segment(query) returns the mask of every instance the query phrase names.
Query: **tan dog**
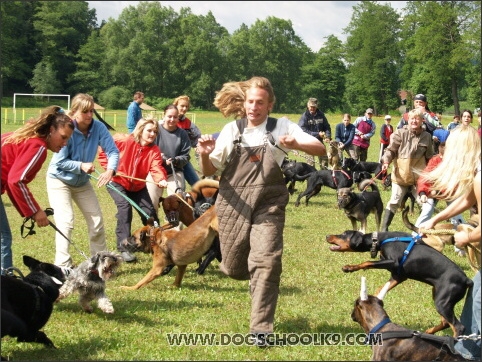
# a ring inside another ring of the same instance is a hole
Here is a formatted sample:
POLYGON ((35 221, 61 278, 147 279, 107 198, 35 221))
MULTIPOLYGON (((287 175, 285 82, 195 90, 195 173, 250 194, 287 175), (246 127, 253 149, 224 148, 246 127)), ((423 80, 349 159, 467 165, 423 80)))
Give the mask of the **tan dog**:
POLYGON ((144 286, 160 276, 168 273, 175 264, 178 268, 173 286, 180 287, 184 275, 188 264, 195 263, 206 253, 211 246, 215 237, 218 236, 218 221, 216 213, 215 206, 212 206, 189 226, 180 231, 173 229, 165 230, 161 227, 155 227, 151 225, 142 227, 133 234, 134 242, 138 250, 146 252, 152 252, 153 256, 153 262, 151 270, 147 273, 145 277, 134 286, 123 286, 122 289, 136 290, 144 286))
POLYGON ((327 140, 327 151, 328 163, 331 169, 335 170, 337 169, 341 169, 339 160, 338 147, 338 143, 334 140, 331 141, 327 140))

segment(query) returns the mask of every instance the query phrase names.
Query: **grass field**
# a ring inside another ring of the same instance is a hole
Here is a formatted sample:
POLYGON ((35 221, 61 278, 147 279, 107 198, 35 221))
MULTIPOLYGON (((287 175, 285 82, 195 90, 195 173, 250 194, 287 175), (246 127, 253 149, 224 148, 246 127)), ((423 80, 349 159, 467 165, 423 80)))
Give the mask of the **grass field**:
MULTIPOLYGON (((107 283, 107 290, 116 311, 114 315, 105 315, 97 308, 92 315, 82 312, 74 295, 55 305, 52 317, 43 329, 58 349, 51 349, 30 343, 18 343, 10 337, 2 338, 1 355, 13 360, 216 360, 220 361, 277 360, 302 360, 351 361, 370 360, 371 354, 370 347, 346 342, 353 342, 364 331, 350 317, 354 301, 359 296, 360 276, 366 276, 369 293, 373 293, 389 279, 389 273, 384 270, 362 271, 347 275, 341 271, 343 265, 370 260, 370 254, 338 254, 329 251, 325 238, 327 234, 339 233, 351 228, 348 218, 337 208, 335 190, 323 188, 320 194, 312 198, 308 206, 293 207, 296 197, 305 187, 307 183, 297 184, 298 191, 292 196, 287 209, 287 219, 284 235, 285 242, 280 296, 275 321, 275 333, 319 335, 320 337, 341 336, 341 340, 333 345, 294 345, 264 349, 243 345, 169 345, 167 334, 190 333, 213 334, 220 340, 223 334, 244 336, 249 330, 250 300, 247 281, 238 281, 228 278, 219 271, 218 262, 214 261, 202 277, 195 273, 195 265, 188 266, 181 289, 171 288, 176 270, 154 281, 138 291, 125 291, 118 288, 123 285, 135 285, 151 267, 151 255, 137 253, 138 261, 132 264, 123 264, 116 278, 107 283)), ((431 286, 409 279, 385 296, 385 307, 393 322, 422 331, 440 322, 431 298, 431 286)), ((22 220, 5 194, 2 198, 6 207, 14 237, 13 249, 15 265, 25 272, 21 256, 26 254, 51 263, 54 257, 54 230, 50 228, 36 228, 37 233, 24 239, 20 235, 22 220)), ((109 249, 115 250, 115 204, 104 188, 96 190, 103 209, 109 249)), ((203 133, 218 132, 227 121, 217 112, 196 112, 196 123, 203 133)), ((88 246, 86 226, 77 208, 72 242, 87 254, 88 246)), ((49 207, 45 184, 46 162, 42 170, 29 186, 42 207, 49 207)), ((452 247, 446 247, 445 254, 459 265, 471 279, 474 275, 465 258, 456 257, 452 247)), ((376 161, 379 149, 378 131, 369 150, 369 161, 376 161)), ((405 231, 399 212, 395 217, 390 229, 405 231)), ((327 114, 333 130, 341 120, 341 115, 327 114)), ((75 263, 80 263, 84 258, 72 247, 71 253, 75 263)), ((2 123, 2 134, 19 126, 2 123)), ((391 194, 380 187, 385 205, 391 194)), ((374 217, 370 215, 368 229, 373 232, 375 226, 374 217)), ((125 126, 119 122, 116 128, 117 132, 126 132, 125 126)), ((461 312, 463 301, 456 306, 457 316, 461 312)), ((142 225, 137 217, 132 225, 136 228, 142 225)), ((300 115, 288 115, 296 123, 300 115)), ((376 120, 379 129, 383 121, 379 116, 376 120)), ((106 113, 106 122, 113 122, 112 118, 106 113)), ((452 333, 448 329, 439 335, 452 333)), ((117 119, 125 120, 125 114, 117 119)), ((194 167, 199 168, 194 158, 194 167)))

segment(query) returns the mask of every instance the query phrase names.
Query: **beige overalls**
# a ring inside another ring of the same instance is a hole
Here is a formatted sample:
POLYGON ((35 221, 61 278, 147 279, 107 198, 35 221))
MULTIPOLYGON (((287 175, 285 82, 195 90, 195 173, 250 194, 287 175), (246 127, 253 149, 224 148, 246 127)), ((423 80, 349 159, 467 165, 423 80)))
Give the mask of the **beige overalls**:
POLYGON ((269 333, 273 331, 274 316, 278 298, 280 279, 282 268, 283 234, 285 219, 285 209, 289 199, 289 194, 280 168, 273 156, 266 136, 263 146, 251 147, 242 147, 238 142, 230 156, 230 160, 222 174, 216 204, 219 223, 219 232, 222 256, 221 270, 230 277, 240 280, 250 280, 250 290, 252 301, 250 327, 250 333, 269 333))

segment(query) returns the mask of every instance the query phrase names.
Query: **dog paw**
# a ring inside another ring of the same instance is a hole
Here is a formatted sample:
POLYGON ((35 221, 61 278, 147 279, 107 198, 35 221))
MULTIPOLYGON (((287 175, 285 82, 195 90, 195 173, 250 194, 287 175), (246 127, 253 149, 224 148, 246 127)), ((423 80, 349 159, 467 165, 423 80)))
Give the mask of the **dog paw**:
POLYGON ((357 271, 356 270, 355 266, 351 265, 346 265, 342 267, 342 271, 346 273, 351 272, 357 271))
POLYGON ((110 308, 106 308, 102 309, 103 312, 107 314, 114 314, 114 308, 112 307, 110 308))
POLYGON ((91 306, 83 306, 82 308, 84 312, 89 313, 89 314, 93 312, 93 307, 91 306))

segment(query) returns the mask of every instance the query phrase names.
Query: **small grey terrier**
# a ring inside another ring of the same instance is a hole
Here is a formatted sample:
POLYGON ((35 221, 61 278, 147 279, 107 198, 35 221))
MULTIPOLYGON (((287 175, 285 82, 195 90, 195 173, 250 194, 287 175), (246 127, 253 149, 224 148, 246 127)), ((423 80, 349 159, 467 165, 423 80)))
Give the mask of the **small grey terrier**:
POLYGON ((99 308, 105 313, 114 313, 114 309, 112 304, 105 292, 106 287, 105 282, 112 277, 116 270, 123 261, 122 257, 118 254, 106 251, 102 251, 97 253, 89 259, 81 263, 78 267, 74 268, 60 289, 60 294, 58 300, 63 299, 76 291, 79 292, 79 302, 83 310, 88 313, 94 312, 90 302, 96 299, 99 308))

